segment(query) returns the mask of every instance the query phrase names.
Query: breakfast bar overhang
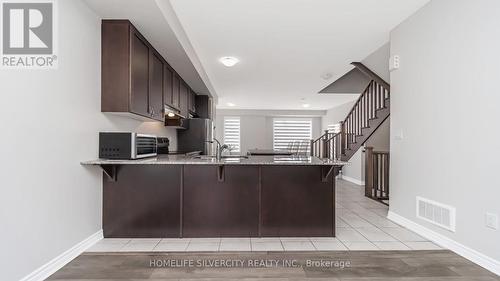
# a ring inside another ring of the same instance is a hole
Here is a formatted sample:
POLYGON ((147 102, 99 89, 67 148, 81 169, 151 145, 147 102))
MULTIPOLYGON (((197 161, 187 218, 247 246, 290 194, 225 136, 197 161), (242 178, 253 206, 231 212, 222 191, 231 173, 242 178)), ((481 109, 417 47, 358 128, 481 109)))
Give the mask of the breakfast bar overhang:
POLYGON ((251 156, 247 158, 208 159, 196 158, 180 155, 172 155, 140 160, 95 160, 81 163, 85 165, 93 165, 103 167, 103 229, 105 238, 214 237, 276 237, 285 236, 294 237, 335 236, 335 177, 345 162, 326 160, 313 157, 281 156, 251 156))

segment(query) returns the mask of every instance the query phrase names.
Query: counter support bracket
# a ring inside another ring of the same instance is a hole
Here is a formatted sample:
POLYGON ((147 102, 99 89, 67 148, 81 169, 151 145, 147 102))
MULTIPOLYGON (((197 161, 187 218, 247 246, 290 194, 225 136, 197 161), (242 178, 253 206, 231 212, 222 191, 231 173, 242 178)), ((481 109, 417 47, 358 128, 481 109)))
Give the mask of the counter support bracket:
POLYGON ((117 181, 117 165, 103 164, 100 165, 100 166, 104 173, 107 177, 108 181, 115 182, 117 181))
POLYGON ((225 170, 223 165, 219 165, 221 166, 217 166, 217 176, 218 182, 224 182, 225 178, 225 170))
POLYGON ((328 178, 331 173, 332 173, 335 168, 335 166, 322 166, 321 169, 321 176, 322 182, 328 182, 328 178))

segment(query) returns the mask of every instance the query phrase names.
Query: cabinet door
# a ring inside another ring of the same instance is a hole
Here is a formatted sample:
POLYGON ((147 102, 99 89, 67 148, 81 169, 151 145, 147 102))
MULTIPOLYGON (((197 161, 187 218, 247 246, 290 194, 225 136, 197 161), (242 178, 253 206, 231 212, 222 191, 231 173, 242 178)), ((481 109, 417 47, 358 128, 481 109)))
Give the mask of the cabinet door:
POLYGON ((219 166, 205 165, 184 165, 183 205, 183 237, 249 237, 258 235, 259 215, 259 166, 224 166, 223 180, 219 180, 218 173, 219 166))
POLYGON ((163 71, 164 70, 163 61, 160 55, 152 50, 150 58, 150 80, 149 103, 150 113, 152 118, 156 120, 162 121, 163 119, 163 71))
POLYGON ((172 106, 178 109, 180 109, 180 79, 178 75, 174 74, 173 79, 173 85, 172 102, 172 106))
POLYGON ((119 167, 120 172, 116 182, 108 181, 103 176, 103 229, 105 238, 145 238, 180 237, 181 181, 181 165, 124 165, 119 167))
POLYGON ((188 106, 190 112, 196 113, 196 96, 195 92, 191 89, 189 89, 189 108, 188 106))
POLYGON ((149 81, 149 47, 144 39, 136 32, 132 30, 131 35, 131 56, 130 60, 131 66, 131 88, 130 111, 140 115, 150 117, 149 105, 148 103, 149 81))
POLYGON ((288 236, 292 237, 305 236, 335 236, 335 209, 334 205, 335 199, 335 182, 334 175, 337 173, 331 173, 326 182, 321 181, 321 175, 323 167, 317 166, 270 166, 261 167, 261 235, 273 237, 288 236))
POLYGON ((173 98, 173 72, 165 63, 164 72, 164 81, 163 79, 164 87, 164 96, 163 94, 164 103, 170 106, 174 106, 172 98, 173 98))
POLYGON ((188 92, 188 88, 187 84, 183 81, 181 81, 180 88, 180 109, 181 115, 187 118, 189 114, 188 111, 188 98, 189 100, 188 92))

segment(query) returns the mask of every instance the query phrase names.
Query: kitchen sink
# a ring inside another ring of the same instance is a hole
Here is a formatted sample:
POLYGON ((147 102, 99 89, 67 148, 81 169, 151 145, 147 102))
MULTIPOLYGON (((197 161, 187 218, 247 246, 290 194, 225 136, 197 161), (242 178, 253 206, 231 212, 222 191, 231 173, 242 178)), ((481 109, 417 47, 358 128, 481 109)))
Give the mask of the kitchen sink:
MULTIPOLYGON (((223 159, 248 159, 248 156, 244 155, 226 155, 221 157, 223 159)), ((216 156, 212 155, 199 155, 192 157, 194 158, 204 160, 211 160, 216 159, 216 156)))
POLYGON ((222 156, 222 159, 240 158, 246 159, 250 158, 248 156, 244 155, 229 155, 225 156, 222 156))

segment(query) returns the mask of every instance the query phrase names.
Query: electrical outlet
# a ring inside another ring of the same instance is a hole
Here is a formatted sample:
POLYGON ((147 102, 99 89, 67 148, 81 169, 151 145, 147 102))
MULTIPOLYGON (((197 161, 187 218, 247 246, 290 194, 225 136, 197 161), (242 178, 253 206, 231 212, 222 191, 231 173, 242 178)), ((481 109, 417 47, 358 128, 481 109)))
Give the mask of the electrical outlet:
POLYGON ((486 226, 489 228, 496 230, 498 229, 498 216, 496 214, 490 213, 486 213, 486 226))

